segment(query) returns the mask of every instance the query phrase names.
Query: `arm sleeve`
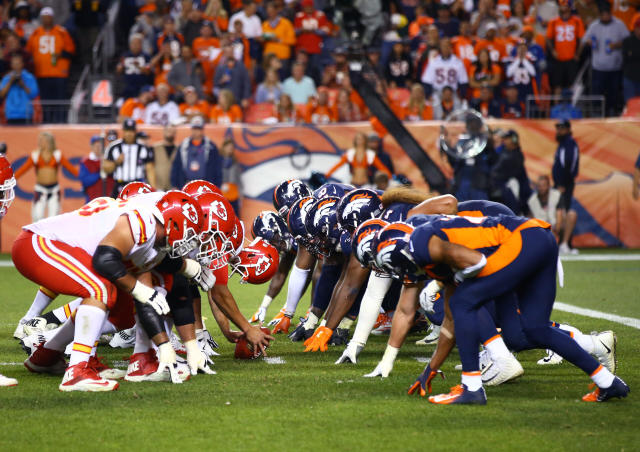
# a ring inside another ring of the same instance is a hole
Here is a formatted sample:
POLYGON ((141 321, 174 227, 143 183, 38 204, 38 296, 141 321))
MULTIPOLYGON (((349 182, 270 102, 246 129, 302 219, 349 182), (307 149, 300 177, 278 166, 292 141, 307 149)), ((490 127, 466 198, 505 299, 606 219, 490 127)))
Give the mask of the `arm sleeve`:
POLYGON ((293 315, 302 296, 310 270, 301 269, 294 264, 290 274, 288 285, 287 297, 285 311, 288 314, 293 315))
POLYGON ((341 157, 341 158, 336 165, 333 166, 324 176, 328 178, 343 165, 347 163, 347 159, 346 154, 341 157))
POLYGON ((14 176, 16 180, 26 173, 28 170, 34 166, 32 158, 28 156, 24 164, 14 172, 14 176))
POLYGON ((80 163, 78 177, 80 181, 84 188, 88 187, 96 183, 100 178, 100 172, 91 173, 88 169, 84 163, 80 163))
POLYGON ((78 173, 78 168, 71 164, 71 163, 63 154, 61 157, 61 163, 63 167, 76 177, 78 177, 79 171, 78 173))
POLYGON ((373 161, 373 165, 379 170, 385 173, 391 179, 392 175, 389 169, 382 163, 380 159, 376 156, 373 161))

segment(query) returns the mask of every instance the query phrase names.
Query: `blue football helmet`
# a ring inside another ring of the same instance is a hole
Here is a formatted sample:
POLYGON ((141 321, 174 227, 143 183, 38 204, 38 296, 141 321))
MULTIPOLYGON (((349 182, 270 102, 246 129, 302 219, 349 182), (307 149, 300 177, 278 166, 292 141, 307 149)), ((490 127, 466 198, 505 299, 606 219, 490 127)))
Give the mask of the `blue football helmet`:
POLYGON ((262 211, 254 220, 252 227, 252 232, 254 237, 261 237, 278 249, 279 252, 285 252, 291 250, 292 246, 293 238, 287 227, 285 222, 275 211, 262 211))
POLYGON ((394 222, 384 227, 377 235, 374 240, 373 245, 376 254, 375 259, 378 268, 396 278, 414 280, 418 269, 409 251, 409 240, 414 228, 408 224, 403 222, 394 222))
POLYGON ((301 198, 313 196, 311 189, 303 182, 296 179, 288 180, 281 183, 274 189, 273 196, 273 203, 275 208, 283 219, 287 218, 289 210, 294 203, 301 198))
POLYGON ((328 256, 337 250, 342 232, 339 227, 336 215, 336 208, 340 198, 329 196, 315 201, 309 210, 305 222, 306 229, 311 238, 312 242, 311 252, 325 256, 328 256))
POLYGON ((382 212, 384 208, 380 197, 375 191, 368 189, 356 189, 344 195, 340 200, 337 207, 337 216, 340 226, 348 231, 352 232, 363 222, 369 219, 378 217, 382 212))
POLYGON ((335 197, 340 198, 349 192, 355 189, 354 185, 339 183, 327 183, 318 188, 313 193, 314 198, 319 199, 323 199, 327 197, 335 197))
POLYGON ((309 211, 314 202, 314 198, 308 196, 303 198, 302 198, 294 203, 289 210, 287 218, 287 225, 290 233, 299 246, 300 245, 309 248, 311 244, 310 237, 305 226, 305 221, 309 211))
POLYGON ((357 227, 352 238, 352 250, 356 258, 363 267, 368 268, 375 268, 375 250, 373 247, 374 240, 378 232, 390 223, 388 223, 380 219, 374 218, 365 221, 357 227))

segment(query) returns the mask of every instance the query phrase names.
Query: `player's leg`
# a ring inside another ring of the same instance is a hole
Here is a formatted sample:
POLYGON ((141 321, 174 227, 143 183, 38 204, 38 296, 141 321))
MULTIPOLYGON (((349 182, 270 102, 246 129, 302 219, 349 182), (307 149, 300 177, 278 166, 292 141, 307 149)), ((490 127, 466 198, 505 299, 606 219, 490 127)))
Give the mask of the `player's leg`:
POLYGON ((45 218, 45 211, 47 203, 47 193, 46 188, 36 184, 33 195, 34 195, 31 208, 32 220, 34 222, 36 222, 44 218, 45 218))

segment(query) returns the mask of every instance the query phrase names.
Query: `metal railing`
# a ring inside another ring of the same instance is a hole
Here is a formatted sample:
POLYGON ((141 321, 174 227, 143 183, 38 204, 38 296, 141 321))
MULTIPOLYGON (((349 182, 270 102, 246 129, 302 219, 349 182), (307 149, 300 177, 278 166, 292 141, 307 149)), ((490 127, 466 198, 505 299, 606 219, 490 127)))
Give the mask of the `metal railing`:
POLYGON ((120 1, 114 1, 107 11, 107 20, 97 37, 92 49, 92 73, 108 73, 108 61, 115 55, 116 49, 114 25, 119 11, 120 1))
POLYGON ((580 118, 603 118, 605 115, 605 96, 599 95, 581 95, 577 97, 574 95, 570 98, 559 95, 528 95, 526 101, 526 117, 530 119, 541 119, 553 117, 580 118))

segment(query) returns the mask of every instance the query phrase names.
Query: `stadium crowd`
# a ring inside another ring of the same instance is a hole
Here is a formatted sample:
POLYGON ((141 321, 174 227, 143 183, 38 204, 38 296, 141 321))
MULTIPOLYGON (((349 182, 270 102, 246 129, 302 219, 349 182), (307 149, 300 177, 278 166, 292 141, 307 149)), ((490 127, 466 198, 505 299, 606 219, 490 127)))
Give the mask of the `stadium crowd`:
MULTIPOLYGON (((524 118, 527 96, 547 93, 567 97, 581 65, 591 53, 591 94, 606 96, 606 116, 619 115, 628 99, 640 96, 640 16, 633 1, 559 0, 462 0, 458 1, 376 0, 355 3, 364 26, 361 38, 377 90, 402 120, 441 119, 458 106, 469 104, 490 118, 524 118)), ((132 118, 138 122, 163 125, 185 123, 198 116, 211 123, 252 122, 302 122, 319 124, 367 119, 370 115, 362 99, 350 84, 348 66, 348 42, 332 1, 324 0, 198 0, 192 1, 122 0, 118 23, 128 43, 114 66, 118 81, 119 119, 132 118)), ((30 123, 37 114, 39 100, 68 102, 71 74, 90 61, 92 46, 105 19, 110 0, 50 1, 4 0, 0 2, 0 95, 3 99, 3 119, 10 124, 30 123)), ((559 104, 549 105, 551 117, 582 117, 582 111, 559 104)), ((64 122, 64 115, 45 107, 43 122, 64 122)))

